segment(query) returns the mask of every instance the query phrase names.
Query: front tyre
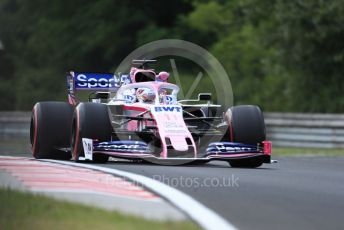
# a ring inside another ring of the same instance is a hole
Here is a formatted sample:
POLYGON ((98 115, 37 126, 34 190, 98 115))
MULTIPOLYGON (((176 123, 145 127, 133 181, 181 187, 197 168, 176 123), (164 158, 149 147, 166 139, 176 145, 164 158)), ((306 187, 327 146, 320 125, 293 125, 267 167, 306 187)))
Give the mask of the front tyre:
MULTIPOLYGON (((71 143, 72 159, 79 162, 79 157, 84 157, 84 151, 82 143, 82 138, 87 138, 99 141, 111 141, 112 127, 108 112, 107 106, 103 104, 89 103, 80 103, 76 108, 74 114, 72 128, 71 143)), ((107 155, 99 154, 95 154, 93 157, 93 162, 98 163, 106 163, 110 157, 107 155)))
MULTIPOLYGON (((262 112, 258 106, 250 105, 242 105, 238 106, 235 106, 228 110, 226 115, 229 119, 232 142, 255 145, 260 144, 266 139, 266 134, 264 118, 262 112)), ((242 159, 230 161, 230 166, 234 167, 255 168, 260 166, 263 164, 263 160, 260 158, 249 158, 245 159, 242 159)))
POLYGON ((255 168, 259 167, 263 164, 263 160, 253 159, 247 158, 249 159, 244 159, 232 160, 229 162, 230 166, 234 168, 255 168))

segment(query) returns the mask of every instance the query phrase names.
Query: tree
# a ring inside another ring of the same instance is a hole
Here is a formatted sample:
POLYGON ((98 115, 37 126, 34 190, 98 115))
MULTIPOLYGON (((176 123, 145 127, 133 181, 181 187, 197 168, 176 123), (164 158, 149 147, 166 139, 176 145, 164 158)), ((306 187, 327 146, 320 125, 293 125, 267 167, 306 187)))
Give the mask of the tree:
POLYGON ((344 97, 338 97, 344 87, 343 75, 344 71, 343 59, 344 55, 344 3, 338 0, 322 1, 282 1, 235 0, 227 2, 215 1, 197 2, 195 9, 188 17, 189 24, 201 31, 216 33, 214 42, 211 49, 220 60, 230 74, 234 90, 235 102, 239 104, 248 103, 255 103, 261 105, 265 110, 315 112, 344 112, 344 97), (208 18, 207 15, 216 15, 208 18))
POLYGON ((30 109, 35 102, 41 100, 65 100, 65 86, 64 73, 69 70, 94 71, 106 72, 114 70, 119 62, 130 52, 136 48, 140 31, 145 30, 151 25, 156 25, 163 31, 163 27, 172 27, 178 14, 190 10, 190 4, 182 1, 171 1, 166 3, 161 1, 137 1, 103 0, 97 1, 85 0, 68 1, 54 0, 49 1, 39 0, 1 0, 0 5, 0 37, 3 41, 7 49, 6 58, 14 64, 14 94, 17 99, 13 105, 13 109, 30 109))

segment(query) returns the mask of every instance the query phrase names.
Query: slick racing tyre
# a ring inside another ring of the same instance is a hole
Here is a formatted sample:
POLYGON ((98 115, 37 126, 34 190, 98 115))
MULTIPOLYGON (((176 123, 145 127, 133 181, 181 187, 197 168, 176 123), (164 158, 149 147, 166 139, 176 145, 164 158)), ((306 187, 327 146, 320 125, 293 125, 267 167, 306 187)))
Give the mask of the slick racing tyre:
MULTIPOLYGON (((239 143, 256 145, 263 142, 266 138, 266 134, 264 118, 262 112, 258 106, 250 105, 242 105, 238 106, 235 106, 227 111, 226 116, 230 120, 229 123, 232 140, 232 142, 237 142, 239 143)), ((260 158, 257 159, 253 158, 251 159, 247 159, 233 160, 229 162, 232 167, 244 167, 253 168, 261 166, 263 162, 260 158)))
POLYGON ((70 152, 62 150, 70 147, 70 139, 71 127, 73 115, 73 108, 68 103, 62 102, 38 102, 34 107, 32 113, 30 127, 30 141, 31 143, 33 156, 38 159, 70 159, 71 157, 70 152))
MULTIPOLYGON (((100 141, 111 141, 112 127, 108 112, 107 106, 103 104, 91 103, 80 103, 76 108, 74 113, 72 126, 71 143, 72 159, 79 162, 79 157, 84 157, 84 151, 82 142, 82 138, 87 138, 100 141)), ((93 162, 98 163, 104 163, 108 161, 109 156, 101 154, 94 154, 93 157, 93 162)))

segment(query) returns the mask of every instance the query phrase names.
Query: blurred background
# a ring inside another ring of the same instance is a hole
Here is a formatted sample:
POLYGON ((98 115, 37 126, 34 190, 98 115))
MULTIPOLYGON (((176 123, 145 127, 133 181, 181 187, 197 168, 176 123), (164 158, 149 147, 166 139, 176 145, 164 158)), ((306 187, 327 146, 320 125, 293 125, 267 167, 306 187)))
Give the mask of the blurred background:
MULTIPOLYGON (((130 0, 70 0, 0 0, 0 110, 30 110, 35 102, 45 100, 66 100, 65 71, 72 70, 109 72, 114 71, 122 59, 139 46, 151 41, 168 38, 183 39, 202 46, 213 54, 227 70, 233 87, 235 104, 258 104, 266 111, 318 112, 331 113, 344 112, 344 2, 340 0, 281 1, 277 0, 221 0, 217 1, 199 0, 176 0, 172 1, 144 0, 140 1, 130 0)), ((180 69, 193 70, 181 64, 180 69)))
MULTIPOLYGON (((66 72, 71 70, 82 72, 114 72, 124 58, 141 45, 161 39, 182 39, 203 47, 216 57, 227 71, 233 88, 234 104, 258 104, 264 112, 267 137, 273 144, 273 158, 280 160, 280 164, 265 167, 261 170, 249 170, 235 169, 228 171, 219 164, 184 168, 184 166, 169 169, 137 164, 107 164, 107 166, 134 172, 150 177, 160 171, 170 179, 176 179, 178 175, 205 178, 212 176, 225 176, 233 173, 240 178, 240 189, 212 188, 183 188, 186 192, 239 226, 248 229, 292 229, 296 227, 303 229, 343 229, 342 215, 344 208, 343 196, 344 182, 343 173, 344 139, 344 0, 0 0, 0 155, 21 156, 29 157, 31 153, 30 132, 31 110, 36 102, 51 100, 67 101, 66 72)), ((67 216, 72 218, 71 223, 105 223, 102 218, 108 216, 101 213, 94 218, 94 212, 86 210, 85 218, 69 206, 58 214, 56 227, 46 216, 55 204, 48 204, 40 198, 36 203, 26 198, 8 198, 0 191, 0 228, 2 220, 13 224, 13 229, 20 229, 17 224, 20 219, 27 229, 35 223, 43 229, 52 229, 68 222, 61 218, 67 216), (41 205, 45 206, 43 218, 35 212, 40 209, 41 205), (14 209, 7 208, 8 201, 16 201, 14 209), (18 210, 24 213, 18 218, 18 210)), ((166 57, 156 65, 157 72, 164 70, 171 73, 173 83, 175 78, 169 58, 174 58, 185 93, 191 86, 202 68, 184 58, 166 57)), ((205 74, 192 96, 200 92, 210 92, 213 84, 205 74)), ((142 228, 142 221, 126 219, 142 228)), ((179 229, 174 225, 167 221, 168 229, 179 229)), ((156 227, 147 224, 151 230, 156 227)), ((82 230, 84 225, 78 225, 82 230)))

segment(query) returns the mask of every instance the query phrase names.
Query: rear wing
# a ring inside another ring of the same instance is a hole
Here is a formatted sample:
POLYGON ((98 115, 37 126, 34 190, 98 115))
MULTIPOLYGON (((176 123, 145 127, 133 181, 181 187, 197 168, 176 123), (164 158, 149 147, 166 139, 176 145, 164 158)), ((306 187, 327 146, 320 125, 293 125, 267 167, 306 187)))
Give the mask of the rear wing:
POLYGON ((95 91, 106 91, 115 92, 123 85, 128 84, 131 82, 129 74, 118 74, 118 75, 111 73, 95 73, 77 72, 71 71, 67 73, 67 79, 68 99, 69 103, 74 105, 77 104, 75 96, 75 92, 80 90, 95 91))

